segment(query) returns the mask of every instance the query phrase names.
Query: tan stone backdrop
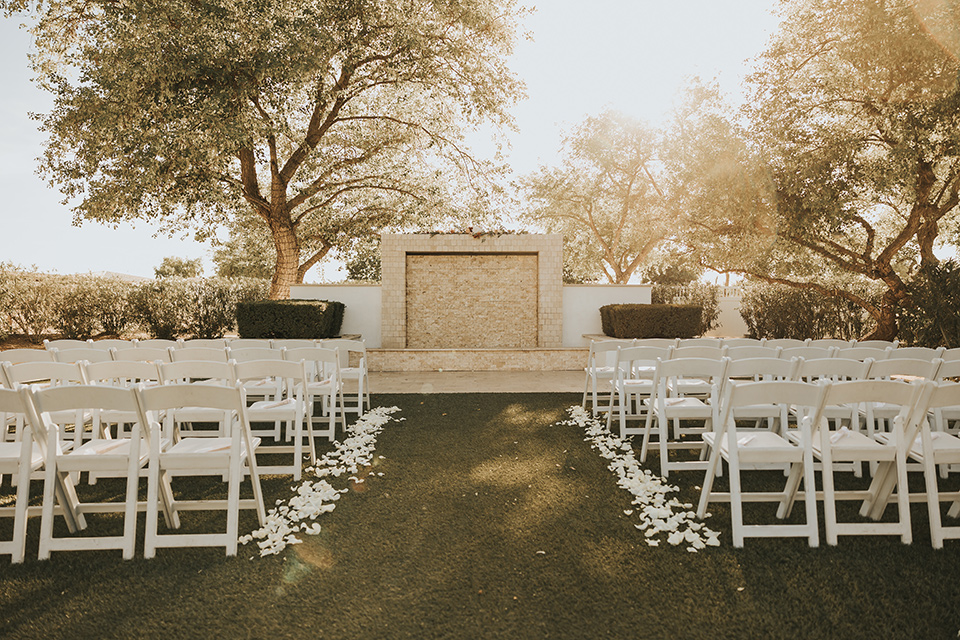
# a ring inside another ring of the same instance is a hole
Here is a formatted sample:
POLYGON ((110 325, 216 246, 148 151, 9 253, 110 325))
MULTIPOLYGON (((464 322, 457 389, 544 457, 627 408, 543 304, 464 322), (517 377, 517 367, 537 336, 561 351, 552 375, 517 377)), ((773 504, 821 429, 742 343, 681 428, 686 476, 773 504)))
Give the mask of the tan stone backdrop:
POLYGON ((536 348, 538 343, 538 254, 411 254, 406 255, 406 288, 407 348, 421 349, 444 348, 536 348))

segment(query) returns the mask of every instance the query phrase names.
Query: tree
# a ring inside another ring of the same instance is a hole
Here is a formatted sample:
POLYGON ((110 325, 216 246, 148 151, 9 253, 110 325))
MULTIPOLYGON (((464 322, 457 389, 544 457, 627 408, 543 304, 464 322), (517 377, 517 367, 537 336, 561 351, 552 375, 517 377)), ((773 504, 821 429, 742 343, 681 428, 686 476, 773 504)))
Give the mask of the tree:
POLYGON ((203 271, 201 258, 192 259, 173 257, 165 257, 159 266, 154 269, 156 278, 172 277, 191 278, 201 277, 203 271))
POLYGON ((512 0, 406 0, 397 3, 362 0, 305 0, 299 3, 172 0, 160 3, 119 3, 106 0, 0 0, 7 12, 32 8, 38 11, 36 68, 41 84, 55 93, 55 108, 41 121, 49 139, 42 167, 68 198, 77 198, 76 218, 109 222, 140 218, 161 219, 174 228, 192 224, 202 237, 245 208, 269 234, 276 254, 270 297, 287 297, 290 286, 333 247, 330 237, 348 227, 381 228, 432 205, 453 174, 438 171, 441 160, 478 189, 490 167, 474 159, 462 144, 462 128, 477 123, 509 124, 507 108, 523 89, 504 64, 515 40, 514 25, 520 13, 512 0), (51 62, 59 53, 75 66, 75 81, 51 62))
POLYGON ((771 202, 766 206, 774 223, 766 228, 772 242, 751 261, 740 258, 738 270, 761 278, 846 298, 867 310, 877 324, 868 337, 890 339, 897 335, 897 309, 913 306, 907 283, 918 268, 937 264, 934 250, 942 224, 955 220, 960 195, 960 61, 935 35, 955 32, 957 21, 953 4, 902 0, 806 0, 784 3, 784 20, 751 78, 752 94, 745 112, 753 139, 772 180, 771 202), (823 274, 846 273, 883 286, 879 304, 850 290, 825 285, 823 274))
POLYGON ((612 111, 606 111, 599 116, 590 117, 564 138, 562 164, 558 167, 542 167, 521 181, 529 203, 524 216, 548 232, 563 233, 566 250, 576 247, 585 254, 580 261, 591 259, 602 266, 602 273, 610 283, 626 283, 659 244, 674 231, 676 221, 666 203, 666 197, 660 185, 660 167, 657 155, 660 143, 657 133, 635 119, 612 111))

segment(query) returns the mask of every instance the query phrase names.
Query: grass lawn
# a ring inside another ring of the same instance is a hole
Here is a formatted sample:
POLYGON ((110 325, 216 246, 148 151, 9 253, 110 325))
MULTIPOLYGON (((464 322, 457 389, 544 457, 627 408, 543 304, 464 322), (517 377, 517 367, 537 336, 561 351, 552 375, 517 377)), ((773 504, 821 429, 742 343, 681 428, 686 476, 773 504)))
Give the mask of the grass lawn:
MULTIPOLYGON (((960 541, 948 541, 944 550, 931 549, 922 504, 915 505, 914 544, 906 547, 893 537, 841 538, 839 546, 810 549, 802 539, 747 540, 745 550, 732 549, 727 508, 716 506, 708 525, 722 532, 722 546, 693 554, 681 546, 648 547, 636 525, 630 494, 616 487, 615 477, 576 427, 554 425, 580 397, 572 394, 476 395, 379 395, 378 405, 399 405, 404 422, 389 424, 379 438, 374 472, 341 498, 334 512, 320 517, 322 533, 273 557, 259 558, 253 545, 241 546, 238 558, 225 558, 221 549, 160 550, 155 560, 122 561, 119 552, 56 552, 49 562, 36 561, 38 519, 31 519, 27 562, 15 566, 0 557, 0 638, 156 637, 175 638, 956 638, 960 625, 960 541)), ((696 502, 701 474, 686 471, 677 478, 685 502, 696 502)), ((267 478, 264 485, 268 500, 289 495, 290 479, 267 478)), ((245 511, 241 531, 253 529, 256 519, 245 511)), ((9 536, 10 523, 4 519, 0 531, 9 536)), ((4 485, 0 501, 13 495, 4 485)), ((96 490, 109 491, 107 480, 96 490)))

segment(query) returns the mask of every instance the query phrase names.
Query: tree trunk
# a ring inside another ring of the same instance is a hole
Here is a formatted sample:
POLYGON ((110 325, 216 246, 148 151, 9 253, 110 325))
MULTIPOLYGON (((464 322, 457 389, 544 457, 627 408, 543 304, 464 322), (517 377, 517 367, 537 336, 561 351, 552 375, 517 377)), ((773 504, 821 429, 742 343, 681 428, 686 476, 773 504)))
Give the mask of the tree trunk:
POLYGON ((898 326, 896 310, 898 308, 897 295, 892 289, 888 289, 882 296, 879 311, 879 317, 876 316, 877 326, 861 340, 893 340, 897 338, 898 330, 898 326))
POLYGON ((294 230, 289 221, 289 215, 286 220, 274 218, 271 224, 271 230, 276 250, 275 272, 272 281, 269 295, 270 299, 288 299, 290 295, 290 286, 298 283, 299 251, 299 244, 294 230))

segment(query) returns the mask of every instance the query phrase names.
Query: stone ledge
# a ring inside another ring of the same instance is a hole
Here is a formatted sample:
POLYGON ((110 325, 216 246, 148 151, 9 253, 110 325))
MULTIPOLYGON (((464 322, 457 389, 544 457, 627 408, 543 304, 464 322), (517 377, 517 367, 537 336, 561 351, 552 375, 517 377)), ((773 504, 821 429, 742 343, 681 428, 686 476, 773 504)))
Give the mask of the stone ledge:
POLYGON ((582 371, 588 357, 588 348, 538 348, 532 349, 367 349, 368 370, 373 371, 578 371, 582 371))

